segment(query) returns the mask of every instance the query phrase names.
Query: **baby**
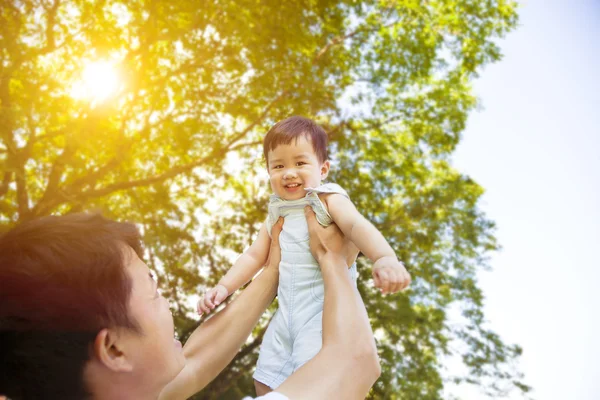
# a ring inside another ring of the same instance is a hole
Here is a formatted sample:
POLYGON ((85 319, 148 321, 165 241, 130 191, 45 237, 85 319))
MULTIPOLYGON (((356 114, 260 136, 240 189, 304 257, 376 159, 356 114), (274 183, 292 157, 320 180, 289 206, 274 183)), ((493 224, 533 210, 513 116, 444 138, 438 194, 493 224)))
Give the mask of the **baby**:
POLYGON ((383 294, 394 293, 407 287, 410 282, 410 276, 380 232, 357 211, 345 190, 335 183, 324 183, 330 168, 327 151, 327 133, 312 120, 301 117, 291 117, 271 127, 264 140, 264 155, 273 193, 270 199, 267 220, 261 228, 255 241, 240 257, 216 286, 208 291, 198 304, 198 313, 208 313, 234 292, 250 280, 265 264, 269 252, 271 228, 281 216, 285 220, 280 236, 281 260, 279 269, 278 308, 264 335, 254 376, 257 395, 262 395, 276 388, 289 376, 318 353, 322 344, 322 322, 324 287, 319 266, 310 253, 308 228, 303 208, 308 205, 313 209, 320 224, 326 226, 334 222, 349 240, 358 248, 349 263, 348 275, 356 283, 357 274, 355 261, 359 250, 373 262, 373 275, 375 287, 379 288, 383 294))

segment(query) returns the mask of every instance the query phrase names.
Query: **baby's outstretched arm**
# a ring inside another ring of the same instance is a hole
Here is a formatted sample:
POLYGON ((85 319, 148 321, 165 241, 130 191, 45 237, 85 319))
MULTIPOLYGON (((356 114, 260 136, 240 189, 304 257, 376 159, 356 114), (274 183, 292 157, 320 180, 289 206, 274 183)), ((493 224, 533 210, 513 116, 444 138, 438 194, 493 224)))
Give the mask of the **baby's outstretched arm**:
POLYGON ((375 286, 385 294, 394 293, 407 287, 410 283, 411 278, 403 264, 398 260, 396 254, 381 233, 365 218, 360 214, 352 202, 345 196, 338 194, 331 194, 324 196, 330 215, 343 233, 373 262, 373 275, 375 286))
POLYGON ((267 258, 271 240, 267 232, 266 225, 262 225, 257 238, 253 243, 237 260, 231 268, 215 287, 208 290, 203 297, 199 300, 197 308, 199 314, 209 313, 230 295, 246 283, 265 265, 267 258))

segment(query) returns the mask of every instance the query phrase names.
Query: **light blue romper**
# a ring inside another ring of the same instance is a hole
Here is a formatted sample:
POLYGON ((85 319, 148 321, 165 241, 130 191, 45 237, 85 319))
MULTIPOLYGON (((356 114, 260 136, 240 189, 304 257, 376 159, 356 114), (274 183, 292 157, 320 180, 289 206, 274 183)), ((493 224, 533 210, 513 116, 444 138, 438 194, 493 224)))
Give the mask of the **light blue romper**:
MULTIPOLYGON (((280 215, 284 218, 284 225, 280 236, 281 260, 279 269, 278 308, 265 333, 261 347, 254 379, 274 389, 282 383, 296 370, 316 355, 322 346, 322 320, 324 293, 324 286, 319 265, 310 253, 308 227, 303 208, 309 204, 313 209, 320 224, 326 226, 332 223, 332 218, 318 197, 318 193, 337 193, 348 197, 346 191, 336 184, 328 183, 315 188, 306 188, 308 194, 302 199, 286 201, 273 194, 270 199, 267 227, 269 233, 280 215)), ((348 271, 352 281, 356 282, 357 276, 356 263, 348 271)))

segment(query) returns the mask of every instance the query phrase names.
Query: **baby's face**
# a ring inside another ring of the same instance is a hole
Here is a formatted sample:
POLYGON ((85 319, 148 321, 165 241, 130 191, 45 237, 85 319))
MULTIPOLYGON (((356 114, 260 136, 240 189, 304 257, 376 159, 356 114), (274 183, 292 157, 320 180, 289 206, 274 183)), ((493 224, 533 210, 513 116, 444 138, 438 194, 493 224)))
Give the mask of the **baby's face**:
POLYGON ((320 185, 321 181, 326 178, 329 170, 329 160, 321 163, 313 148, 310 137, 304 135, 289 144, 281 144, 268 152, 267 160, 271 186, 274 193, 281 198, 285 200, 294 200, 302 198, 306 195, 305 187, 316 187, 320 185))

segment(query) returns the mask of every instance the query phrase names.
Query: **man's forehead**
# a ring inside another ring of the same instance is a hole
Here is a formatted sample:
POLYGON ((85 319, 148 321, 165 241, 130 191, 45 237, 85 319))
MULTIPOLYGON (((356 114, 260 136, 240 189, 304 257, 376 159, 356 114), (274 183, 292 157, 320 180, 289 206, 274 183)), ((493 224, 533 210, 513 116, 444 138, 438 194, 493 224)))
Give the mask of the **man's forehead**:
POLYGON ((147 265, 140 259, 136 253, 131 247, 127 247, 125 258, 125 264, 128 271, 132 277, 141 278, 147 276, 150 271, 147 265))

